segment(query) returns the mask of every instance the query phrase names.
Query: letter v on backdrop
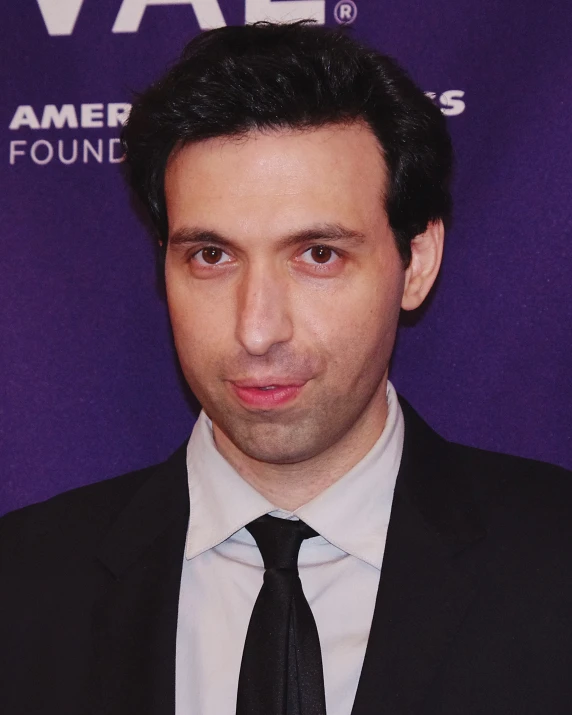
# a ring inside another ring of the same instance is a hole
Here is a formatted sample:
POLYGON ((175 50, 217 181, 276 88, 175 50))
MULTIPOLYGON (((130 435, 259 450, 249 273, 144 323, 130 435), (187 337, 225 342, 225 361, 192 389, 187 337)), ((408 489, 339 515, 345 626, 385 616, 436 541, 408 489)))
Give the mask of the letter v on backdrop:
MULTIPOLYGON (((199 27, 204 30, 227 25, 218 0, 122 0, 120 7, 111 31, 115 33, 137 33, 147 7, 153 5, 191 5, 199 27)), ((251 23, 262 20, 268 20, 277 22, 308 18, 313 19, 320 24, 325 24, 325 0, 244 0, 244 23, 251 23)), ((48 32, 51 36, 67 36, 72 34, 82 7, 85 2, 94 2, 98 0, 36 0, 48 32)))

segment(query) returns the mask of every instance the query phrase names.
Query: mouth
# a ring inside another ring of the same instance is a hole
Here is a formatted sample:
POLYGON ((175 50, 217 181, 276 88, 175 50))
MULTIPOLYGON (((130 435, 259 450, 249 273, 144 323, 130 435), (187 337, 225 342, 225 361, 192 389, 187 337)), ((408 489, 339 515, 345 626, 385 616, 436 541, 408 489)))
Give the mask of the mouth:
POLYGON ((243 405, 260 409, 273 409, 293 401, 298 396, 307 381, 294 381, 286 383, 271 382, 269 381, 264 384, 258 382, 248 381, 238 381, 230 383, 234 393, 243 405))

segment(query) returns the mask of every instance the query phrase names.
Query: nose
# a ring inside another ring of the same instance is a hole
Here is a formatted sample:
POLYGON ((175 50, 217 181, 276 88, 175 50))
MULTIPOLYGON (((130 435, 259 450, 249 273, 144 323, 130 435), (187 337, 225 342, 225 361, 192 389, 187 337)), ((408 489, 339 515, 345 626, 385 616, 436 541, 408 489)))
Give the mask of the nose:
POLYGON ((289 297, 286 277, 278 275, 278 271, 273 271, 266 265, 251 266, 246 272, 238 288, 237 340, 250 355, 264 356, 275 344, 288 342, 292 338, 293 328, 289 307, 289 297))

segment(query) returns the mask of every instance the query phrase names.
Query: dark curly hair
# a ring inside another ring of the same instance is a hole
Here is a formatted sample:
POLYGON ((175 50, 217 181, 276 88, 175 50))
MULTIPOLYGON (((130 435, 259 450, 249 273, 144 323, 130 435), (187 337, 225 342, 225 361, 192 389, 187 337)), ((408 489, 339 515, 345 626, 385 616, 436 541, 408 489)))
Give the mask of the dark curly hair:
POLYGON ((188 43, 180 59, 165 76, 137 97, 121 135, 131 185, 146 207, 160 236, 166 244, 168 229, 164 192, 164 170, 173 147, 214 137, 239 135, 252 130, 311 127, 362 120, 367 123, 379 141, 389 174, 384 206, 403 262, 408 265, 411 254, 410 243, 430 222, 448 218, 451 206, 449 185, 452 163, 451 143, 443 114, 392 59, 359 43, 343 29, 333 29, 302 21, 288 24, 259 23, 237 27, 225 27, 202 33, 188 43))

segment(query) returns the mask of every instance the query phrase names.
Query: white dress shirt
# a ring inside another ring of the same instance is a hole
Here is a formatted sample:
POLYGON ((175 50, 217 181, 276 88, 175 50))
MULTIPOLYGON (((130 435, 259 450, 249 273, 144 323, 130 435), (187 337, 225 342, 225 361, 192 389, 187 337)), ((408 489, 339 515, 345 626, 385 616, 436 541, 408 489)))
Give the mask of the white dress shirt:
POLYGON ((404 420, 393 386, 388 382, 388 417, 382 434, 368 454, 343 477, 311 501, 292 512, 281 511, 247 483, 219 453, 213 439, 211 422, 202 411, 188 443, 187 462, 190 501, 190 517, 180 588, 176 651, 176 715, 235 715, 239 673, 246 633, 253 607, 263 582, 264 563, 254 540, 244 525, 267 513, 284 518, 300 518, 321 535, 302 542, 299 558, 299 571, 304 592, 314 615, 321 644, 328 715, 351 715, 372 620, 394 490, 403 447, 404 420))

